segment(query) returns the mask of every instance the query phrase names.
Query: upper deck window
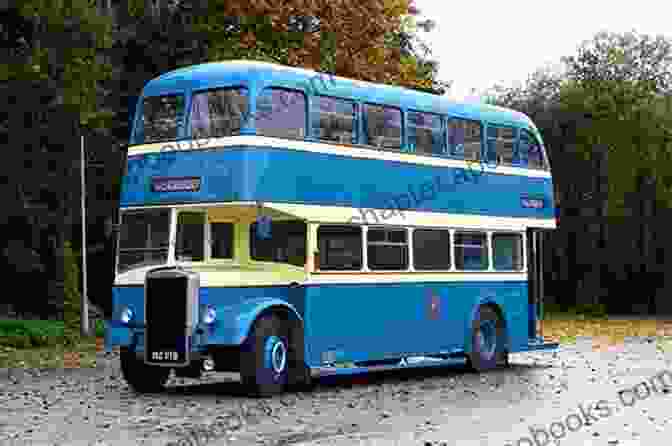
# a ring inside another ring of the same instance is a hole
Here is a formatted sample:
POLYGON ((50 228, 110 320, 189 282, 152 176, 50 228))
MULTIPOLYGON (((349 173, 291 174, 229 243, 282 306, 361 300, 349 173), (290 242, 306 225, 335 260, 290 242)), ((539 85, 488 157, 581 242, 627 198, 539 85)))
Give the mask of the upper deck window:
POLYGON ((306 115, 306 100, 305 96, 302 92, 280 88, 271 87, 265 89, 258 97, 257 102, 256 121, 256 131, 258 135, 283 138, 302 139, 305 137, 306 115))
POLYGON ((402 123, 400 110, 392 107, 364 104, 364 111, 366 144, 373 145, 377 147, 381 147, 397 149, 401 149, 401 129, 402 123))
POLYGON ((411 150, 421 154, 439 155, 443 153, 441 118, 439 115, 429 113, 415 112, 412 111, 408 113, 408 142, 411 150))
POLYGON ((244 87, 212 90, 197 93, 192 97, 191 118, 191 129, 193 138, 218 137, 229 136, 239 134, 244 120, 248 115, 248 89, 244 87))
POLYGON ((468 160, 478 161, 481 159, 482 133, 482 127, 481 123, 477 121, 455 118, 451 118, 448 122, 447 128, 448 134, 448 155, 468 160))
POLYGON ((542 146, 534 135, 529 131, 522 129, 521 131, 519 145, 519 163, 526 167, 534 169, 547 169, 547 166, 544 157, 542 146))
POLYGON ((320 140, 337 142, 343 144, 351 144, 356 142, 356 104, 349 100, 342 99, 324 96, 316 96, 312 102, 311 110, 312 118, 313 136, 320 140))
POLYGON ((514 150, 516 139, 516 129, 511 127, 497 126, 489 126, 487 131, 488 141, 487 147, 488 161, 493 163, 510 165, 516 162, 514 150))
POLYGON ((185 106, 184 95, 169 95, 165 96, 146 97, 143 101, 139 140, 147 143, 160 141, 173 140, 181 136, 184 116, 184 110, 185 106))

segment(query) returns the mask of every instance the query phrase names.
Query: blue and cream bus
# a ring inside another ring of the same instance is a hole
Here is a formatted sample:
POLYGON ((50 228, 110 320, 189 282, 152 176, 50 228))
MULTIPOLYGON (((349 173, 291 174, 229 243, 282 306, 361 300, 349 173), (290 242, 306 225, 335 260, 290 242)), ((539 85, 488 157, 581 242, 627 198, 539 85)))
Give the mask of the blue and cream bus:
POLYGON ((310 383, 311 376, 465 361, 479 373, 508 363, 508 353, 557 348, 540 337, 541 299, 540 232, 555 228, 553 185, 548 160, 538 130, 524 114, 498 107, 458 103, 436 95, 261 62, 231 61, 192 66, 170 72, 147 83, 137 105, 122 191, 112 318, 107 325, 106 348, 120 347, 122 372, 131 386, 141 392, 161 390, 172 368, 178 376, 200 377, 203 371, 234 371, 256 394, 267 395, 310 383))

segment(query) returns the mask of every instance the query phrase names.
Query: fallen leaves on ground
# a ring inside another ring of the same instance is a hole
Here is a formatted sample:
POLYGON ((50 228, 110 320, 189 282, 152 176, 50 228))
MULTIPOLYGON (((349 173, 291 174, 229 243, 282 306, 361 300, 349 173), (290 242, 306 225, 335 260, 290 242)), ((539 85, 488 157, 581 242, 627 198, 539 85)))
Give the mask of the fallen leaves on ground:
POLYGON ((628 338, 655 338, 659 349, 666 351, 672 350, 672 320, 660 320, 598 319, 555 318, 551 317, 542 321, 543 337, 565 344, 575 343, 578 337, 587 337, 592 339, 594 350, 609 350, 623 345, 628 338))

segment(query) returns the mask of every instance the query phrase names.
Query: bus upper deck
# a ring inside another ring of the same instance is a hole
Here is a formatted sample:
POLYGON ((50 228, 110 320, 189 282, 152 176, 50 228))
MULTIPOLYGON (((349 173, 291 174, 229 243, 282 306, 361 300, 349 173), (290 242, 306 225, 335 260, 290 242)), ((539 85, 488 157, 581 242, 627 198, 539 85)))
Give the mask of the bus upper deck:
POLYGON ((398 208, 432 212, 533 218, 554 220, 553 188, 547 156, 536 128, 526 116, 515 111, 479 104, 461 104, 430 94, 352 80, 271 64, 235 61, 200 65, 171 72, 148 83, 138 104, 121 201, 122 207, 177 203, 258 201, 344 206, 362 209, 398 208), (417 189, 429 181, 448 186, 444 194, 435 189, 432 200, 417 200, 417 189))

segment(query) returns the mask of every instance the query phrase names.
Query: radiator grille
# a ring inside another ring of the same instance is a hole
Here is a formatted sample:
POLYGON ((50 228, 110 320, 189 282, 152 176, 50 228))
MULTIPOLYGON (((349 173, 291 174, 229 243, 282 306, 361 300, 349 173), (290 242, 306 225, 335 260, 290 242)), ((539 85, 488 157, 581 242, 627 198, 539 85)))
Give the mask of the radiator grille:
POLYGON ((182 364, 188 362, 188 340, 186 336, 188 288, 188 277, 157 277, 147 279, 146 294, 146 310, 145 345, 147 361, 153 363, 182 364))

